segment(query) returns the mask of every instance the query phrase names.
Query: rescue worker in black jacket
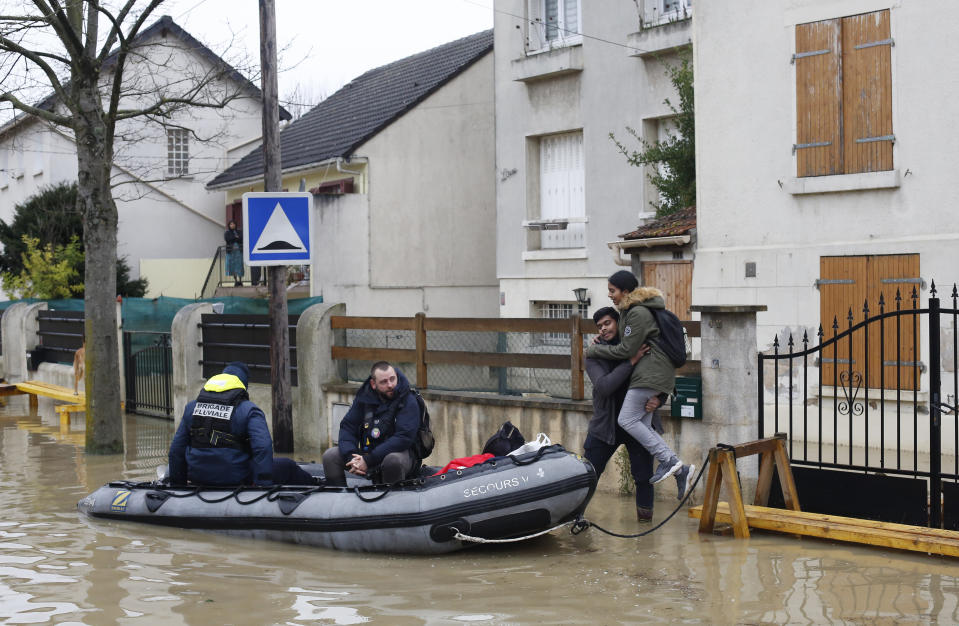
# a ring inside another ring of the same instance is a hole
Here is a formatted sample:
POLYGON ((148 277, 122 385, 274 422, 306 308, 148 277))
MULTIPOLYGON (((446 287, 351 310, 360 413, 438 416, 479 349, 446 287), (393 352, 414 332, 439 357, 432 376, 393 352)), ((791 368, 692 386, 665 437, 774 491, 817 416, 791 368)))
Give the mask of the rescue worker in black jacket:
POLYGON ((171 484, 178 485, 190 483, 214 486, 293 484, 315 484, 311 476, 290 459, 273 457, 271 439, 264 413, 249 398, 248 391, 249 369, 242 362, 230 362, 221 373, 207 380, 197 399, 187 404, 169 450, 169 473, 171 484))
POLYGON ((345 471, 374 481, 391 484, 403 480, 419 469, 420 460, 415 457, 412 449, 420 421, 420 409, 408 381, 401 371, 384 361, 373 364, 369 379, 361 386, 350 409, 341 421, 337 445, 323 453, 323 464, 327 485, 346 485, 345 471))

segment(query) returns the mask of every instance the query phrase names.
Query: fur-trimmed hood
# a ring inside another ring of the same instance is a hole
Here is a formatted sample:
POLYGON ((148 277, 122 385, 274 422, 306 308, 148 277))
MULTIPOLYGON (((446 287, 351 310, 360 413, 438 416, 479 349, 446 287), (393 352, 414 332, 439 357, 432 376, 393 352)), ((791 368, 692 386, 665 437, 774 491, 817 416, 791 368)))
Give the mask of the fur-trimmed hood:
POLYGON ((617 306, 617 308, 623 313, 633 306, 641 303, 645 306, 651 308, 665 308, 665 303, 664 294, 658 289, 654 287, 644 286, 638 288, 626 293, 617 306))

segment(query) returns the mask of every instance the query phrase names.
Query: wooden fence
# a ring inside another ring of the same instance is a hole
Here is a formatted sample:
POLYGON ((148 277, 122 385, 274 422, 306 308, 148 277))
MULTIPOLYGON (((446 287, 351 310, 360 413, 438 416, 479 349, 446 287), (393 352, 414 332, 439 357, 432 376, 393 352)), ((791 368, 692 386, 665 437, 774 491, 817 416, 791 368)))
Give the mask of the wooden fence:
MULTIPOLYGON (((332 358, 336 360, 387 361, 415 364, 417 385, 421 389, 428 388, 428 369, 430 365, 456 365, 510 368, 529 368, 567 370, 571 372, 571 397, 575 400, 583 400, 585 395, 585 372, 583 366, 583 335, 597 334, 593 320, 575 315, 567 319, 517 318, 429 318, 422 312, 411 318, 332 316, 331 329, 393 330, 412 331, 415 338, 415 349, 333 346, 332 358), (555 354, 437 350, 427 350, 427 334, 432 331, 507 333, 562 333, 570 335, 570 354, 555 354)), ((677 375, 700 375, 700 362, 689 360, 685 366, 677 371, 677 375)), ((689 339, 700 336, 700 321, 683 321, 689 339)))

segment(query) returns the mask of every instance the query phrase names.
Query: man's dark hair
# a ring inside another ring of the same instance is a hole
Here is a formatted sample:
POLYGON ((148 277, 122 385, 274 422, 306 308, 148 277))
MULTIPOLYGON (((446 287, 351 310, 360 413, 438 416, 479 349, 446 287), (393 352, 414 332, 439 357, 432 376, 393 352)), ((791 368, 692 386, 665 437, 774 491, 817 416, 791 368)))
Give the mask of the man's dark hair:
POLYGON ((370 371, 370 377, 373 378, 375 377, 375 371, 384 371, 393 366, 388 362, 384 361, 380 361, 373 364, 370 371))
POLYGON ((604 317, 609 316, 615 321, 619 321, 620 316, 618 312, 615 308, 607 306, 599 309, 594 312, 593 317, 594 322, 598 325, 600 320, 604 317))

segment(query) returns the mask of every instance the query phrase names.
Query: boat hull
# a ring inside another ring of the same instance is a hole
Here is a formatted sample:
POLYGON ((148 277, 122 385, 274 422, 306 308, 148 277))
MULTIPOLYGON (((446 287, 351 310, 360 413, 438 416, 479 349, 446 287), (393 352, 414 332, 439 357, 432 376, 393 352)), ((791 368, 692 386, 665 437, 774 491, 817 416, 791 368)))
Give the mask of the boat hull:
POLYGON ((501 458, 485 464, 392 487, 366 484, 346 487, 281 487, 270 490, 254 488, 169 488, 147 483, 112 482, 79 501, 78 510, 90 517, 213 531, 236 536, 267 539, 352 551, 425 554, 452 552, 473 543, 454 538, 457 532, 485 539, 517 538, 535 534, 576 518, 584 511, 596 487, 596 473, 588 461, 555 445, 538 454, 501 458))

